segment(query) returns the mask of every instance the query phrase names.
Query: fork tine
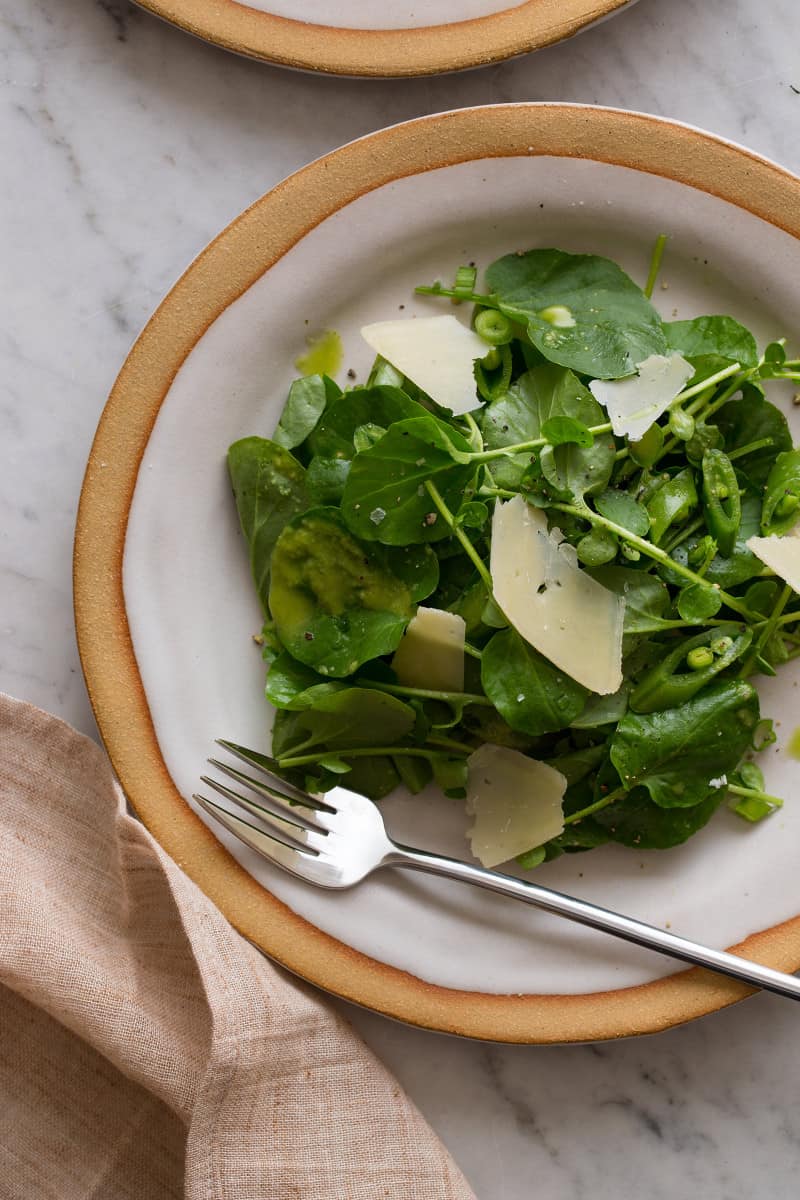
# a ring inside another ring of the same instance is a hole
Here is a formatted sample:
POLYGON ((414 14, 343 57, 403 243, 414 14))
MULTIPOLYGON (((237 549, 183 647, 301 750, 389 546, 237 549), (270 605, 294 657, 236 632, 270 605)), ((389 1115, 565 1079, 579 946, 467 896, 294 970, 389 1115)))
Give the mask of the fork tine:
POLYGON ((200 780, 266 825, 271 832, 272 837, 282 841, 290 847, 300 849, 317 848, 314 843, 316 837, 325 837, 324 833, 311 827, 302 826, 270 811, 262 805, 244 796, 209 776, 203 775, 200 780))
POLYGON ((276 790, 215 758, 209 758, 208 763, 235 781, 245 786, 268 801, 264 809, 277 817, 288 821, 300 828, 317 831, 320 827, 315 820, 313 814, 319 811, 303 805, 277 789, 276 790))
POLYGON ((313 851, 290 846, 274 837, 267 832, 234 815, 207 798, 195 793, 192 798, 209 814, 241 841, 257 853, 292 873, 304 875, 304 863, 313 863, 315 856, 313 851))
POLYGON ((268 780, 271 785, 284 794, 287 798, 295 800, 309 808, 322 809, 331 807, 323 801, 319 800, 306 791, 284 779, 281 775, 278 762, 273 758, 224 739, 216 739, 216 743, 244 762, 257 768, 268 780))

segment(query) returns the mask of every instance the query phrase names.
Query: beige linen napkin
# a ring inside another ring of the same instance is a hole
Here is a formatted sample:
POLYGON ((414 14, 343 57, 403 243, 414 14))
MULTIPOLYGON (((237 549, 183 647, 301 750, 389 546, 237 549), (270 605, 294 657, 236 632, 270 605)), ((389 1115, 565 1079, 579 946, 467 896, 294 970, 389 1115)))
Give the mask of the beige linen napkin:
POLYGON ((440 1143, 400 1088, 344 1021, 318 995, 267 962, 235 933, 218 911, 129 815, 102 750, 58 720, 0 695, 0 1200, 154 1200, 185 1195, 195 1200, 470 1200, 473 1194, 440 1143))

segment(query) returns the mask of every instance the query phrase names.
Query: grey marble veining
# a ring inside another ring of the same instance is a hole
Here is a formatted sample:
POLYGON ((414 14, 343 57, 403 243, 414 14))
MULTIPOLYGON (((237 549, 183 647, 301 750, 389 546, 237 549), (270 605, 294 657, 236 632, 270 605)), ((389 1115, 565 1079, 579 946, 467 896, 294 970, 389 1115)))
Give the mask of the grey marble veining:
MULTIPOLYGON (((451 107, 498 101, 556 99, 604 103, 667 115, 712 129, 800 171, 800 71, 797 0, 647 0, 566 44, 484 71, 421 81, 361 82, 288 73, 236 58, 184 36, 122 0, 0 0, 3 106, 0 124, 7 184, 2 193, 4 309, 0 342, 0 688, 54 711, 90 733, 94 728, 79 669, 72 628, 70 578, 72 529, 83 468, 106 394, 135 335, 166 289, 203 245, 246 205, 286 174, 337 145, 386 124, 451 107)), ((531 1195, 569 1200, 702 1196, 707 1200, 793 1197, 800 1160, 797 1010, 790 1002, 761 996, 720 1015, 656 1037, 610 1045, 540 1049, 477 1045, 425 1034, 349 1008, 354 1023, 391 1066, 459 1160, 482 1200, 520 1200, 531 1195)))

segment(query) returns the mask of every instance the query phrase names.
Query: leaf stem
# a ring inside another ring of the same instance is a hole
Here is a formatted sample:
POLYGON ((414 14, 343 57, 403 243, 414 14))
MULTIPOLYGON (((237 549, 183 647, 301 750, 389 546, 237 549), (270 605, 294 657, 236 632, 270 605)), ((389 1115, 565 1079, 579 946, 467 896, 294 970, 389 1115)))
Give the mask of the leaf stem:
POLYGON ((705 520, 704 516, 700 516, 678 531, 677 535, 666 544, 663 548, 667 554, 671 554, 673 550, 683 543, 697 531, 705 525, 705 520))
MULTIPOLYGON (((662 549, 588 508, 562 503, 552 503, 551 508, 575 516, 607 530, 633 545, 642 553, 667 567, 671 570, 694 583, 704 584, 704 580, 698 574, 674 560, 662 549)), ((719 588, 718 594, 726 605, 750 621, 758 619, 757 615, 751 612, 742 601, 719 588)))
POLYGON ((769 802, 777 807, 782 807, 784 801, 759 789, 755 789, 733 784, 727 784, 725 787, 726 792, 743 797, 761 799, 769 802))
POLYGON ((427 738, 427 743, 431 745, 454 751, 461 754, 470 755, 474 752, 475 747, 459 741, 439 735, 432 735, 427 738))
POLYGON ((455 519, 435 484, 430 480, 426 480, 424 485, 438 511, 450 528, 475 566, 481 578, 491 593, 492 587, 492 581, 491 576, 486 566, 478 554, 473 544, 462 528, 456 524, 455 519))
POLYGON ((792 594, 793 590, 789 584, 785 584, 774 606, 771 614, 764 624, 758 638, 752 646, 739 672, 741 678, 746 678, 752 671, 762 651, 777 627, 782 613, 792 594))
POLYGON ((657 237, 651 258, 647 280, 644 289, 645 296, 649 299, 651 298, 660 268, 664 251, 668 238, 666 234, 661 234, 657 237))
MULTIPOLYGON (((453 757, 453 754, 445 750, 429 750, 422 747, 396 745, 385 747, 356 747, 348 749, 323 750, 316 753, 280 757, 276 760, 282 769, 313 764, 333 754, 340 758, 354 758, 376 756, 391 756, 420 757, 430 759, 453 757)), ((473 752, 471 747, 461 747, 462 751, 469 754, 473 752)), ((461 744, 453 742, 454 747, 461 744)))
POLYGON ((395 695, 421 699, 426 699, 450 703, 474 704, 493 707, 492 703, 485 695, 473 693, 460 693, 410 687, 397 684, 370 681, 370 688, 395 695))
POLYGON ((613 803, 627 794, 627 789, 623 787, 619 787, 583 809, 566 817, 564 821, 565 826, 575 824, 584 818, 589 816, 613 803))
POLYGON ((482 452, 484 445, 483 437, 481 431, 470 411, 463 414, 464 419, 473 441, 477 440, 478 443, 482 452))
MULTIPOLYGON (((541 437, 524 442, 486 450, 470 455, 470 461, 477 463, 483 463, 498 458, 541 448, 550 444, 547 438, 541 437)), ((597 426, 589 427, 588 432, 594 435, 607 433, 613 431, 610 421, 597 426)))
POLYGON ((494 295, 484 295, 474 292, 466 293, 462 291, 458 292, 452 288, 445 288, 438 282, 431 285, 420 285, 414 288, 415 294, 447 297, 463 301, 480 304, 486 307, 499 308, 498 298, 494 295))

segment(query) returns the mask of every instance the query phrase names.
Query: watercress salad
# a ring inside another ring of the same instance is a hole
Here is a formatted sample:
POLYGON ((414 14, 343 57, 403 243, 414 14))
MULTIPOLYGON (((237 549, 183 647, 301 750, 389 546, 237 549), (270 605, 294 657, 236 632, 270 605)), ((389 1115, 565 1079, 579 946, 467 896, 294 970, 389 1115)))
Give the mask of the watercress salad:
POLYGON ((739 817, 754 823, 778 808, 751 756, 775 739, 770 722, 761 719, 753 677, 773 674, 800 653, 800 538, 791 532, 800 510, 800 460, 783 411, 765 395, 771 381, 800 379, 800 365, 777 340, 759 352, 752 334, 728 314, 665 322, 650 302, 665 240, 658 240, 644 290, 610 260, 548 248, 508 254, 489 266, 480 291, 474 266, 459 268, 453 286, 420 286, 417 292, 473 309, 445 307, 441 316, 380 323, 361 332, 379 352, 366 383, 342 390, 327 376, 295 379, 273 437, 247 436, 229 447, 228 466, 265 623, 259 639, 268 668, 265 696, 275 708, 272 757, 278 772, 316 792, 340 783, 378 800, 401 783, 414 793, 433 780, 448 797, 465 798, 474 817, 473 850, 488 866, 515 857, 525 866, 611 841, 641 848, 674 847, 705 825, 724 800, 739 817))

